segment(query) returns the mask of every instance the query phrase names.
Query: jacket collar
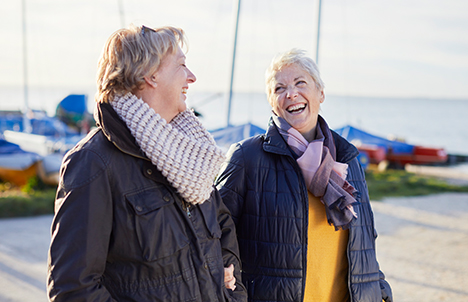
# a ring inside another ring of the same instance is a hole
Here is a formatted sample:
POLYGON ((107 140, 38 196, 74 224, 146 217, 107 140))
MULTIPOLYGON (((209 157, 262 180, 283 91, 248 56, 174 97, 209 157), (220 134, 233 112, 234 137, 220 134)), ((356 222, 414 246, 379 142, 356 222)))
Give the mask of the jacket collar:
POLYGON ((112 142, 117 148, 123 152, 133 156, 149 160, 137 144, 135 140, 130 131, 109 103, 98 103, 95 113, 95 119, 98 127, 101 128, 104 134, 110 142, 112 142))
MULTIPOLYGON (((279 132, 272 118, 270 118, 267 131, 265 135, 265 139, 263 145, 264 151, 281 155, 285 155, 297 159, 298 156, 292 151, 279 132)), ((350 162, 353 159, 358 156, 359 152, 355 146, 348 142, 348 141, 332 130, 333 140, 334 138, 336 149, 336 157, 337 162, 346 163, 350 162)))
POLYGON ((97 125, 102 131, 109 141, 113 143, 120 151, 134 157, 140 158, 147 161, 144 165, 144 175, 148 178, 166 185, 172 188, 172 186, 162 174, 161 172, 154 167, 150 160, 141 149, 136 142, 133 136, 123 120, 121 120, 117 113, 109 103, 98 103, 94 115, 97 125), (152 173, 155 169, 158 173, 152 173))
POLYGON ((267 130, 265 135, 265 139, 263 145, 264 151, 281 155, 284 155, 292 157, 296 159, 297 157, 284 140, 279 132, 279 131, 274 122, 272 116, 269 121, 267 130))
POLYGON ((340 135, 335 132, 331 130, 333 137, 335 141, 336 151, 337 161, 343 163, 348 163, 359 155, 359 152, 357 148, 340 135))

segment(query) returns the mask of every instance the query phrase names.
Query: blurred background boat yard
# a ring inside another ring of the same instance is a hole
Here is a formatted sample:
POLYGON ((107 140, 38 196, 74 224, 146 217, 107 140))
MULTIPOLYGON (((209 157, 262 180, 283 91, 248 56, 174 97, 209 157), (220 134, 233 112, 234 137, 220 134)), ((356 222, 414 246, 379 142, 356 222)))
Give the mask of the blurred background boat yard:
POLYGON ((329 1, 283 0, 227 1, 205 0, 194 1, 182 0, 167 1, 121 0, 111 2, 84 0, 22 0, 2 2, 0 24, 2 54, 0 58, 0 217, 9 217, 0 220, 0 301, 47 301, 45 292, 46 262, 55 188, 63 155, 94 127, 93 115, 97 59, 108 36, 117 29, 131 23, 155 27, 170 25, 181 27, 186 31, 189 42, 187 64, 197 77, 197 82, 189 87, 187 104, 198 112, 201 120, 225 151, 234 142, 265 131, 271 112, 264 90, 264 72, 274 55, 294 47, 304 49, 317 60, 325 86, 326 99, 321 108, 321 113, 331 127, 350 140, 361 152, 360 161, 367 170, 379 238, 377 251, 381 266, 393 288, 396 301, 464 301, 468 299, 468 253, 468 231, 464 225, 468 217, 468 79, 468 2, 461 0, 434 1, 406 0, 379 2, 370 0, 352 1, 329 1), (377 185, 377 172, 387 177, 377 185), (392 197, 398 191, 405 197, 392 197), (399 191, 407 183, 410 189, 399 191), (433 191, 417 191, 427 187, 433 191), (433 179, 441 181, 434 186, 433 179))

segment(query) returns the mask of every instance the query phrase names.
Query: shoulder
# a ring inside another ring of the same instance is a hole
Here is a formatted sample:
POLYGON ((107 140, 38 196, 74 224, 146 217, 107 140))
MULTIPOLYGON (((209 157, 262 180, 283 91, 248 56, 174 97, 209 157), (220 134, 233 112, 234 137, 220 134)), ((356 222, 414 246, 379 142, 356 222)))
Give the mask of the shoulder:
POLYGON ((104 173, 104 172, 110 164, 113 146, 111 142, 108 141, 102 131, 98 129, 91 132, 74 147, 70 151, 66 153, 63 159, 60 172, 60 186, 67 189, 71 189, 80 187, 89 183, 104 173))
POLYGON ((249 178, 254 178, 258 172, 258 168, 265 159, 264 153, 262 146, 264 140, 262 135, 258 135, 244 140, 232 145, 227 153, 225 162, 221 165, 220 172, 215 182, 218 187, 222 186, 231 186, 239 190, 244 187, 241 184, 249 178), (228 183, 234 183, 238 184, 236 185, 232 184, 228 185, 228 183))
POLYGON ((231 146, 231 150, 234 147, 245 150, 254 152, 260 149, 261 151, 262 147, 262 146, 265 141, 265 135, 263 134, 259 134, 261 135, 256 135, 252 137, 243 140, 231 146))
POLYGON ((247 161, 262 153, 263 153, 263 144, 265 139, 264 135, 256 135, 256 136, 248 138, 232 145, 228 151, 226 156, 228 161, 230 162, 243 161, 241 162, 247 161))
POLYGON ((344 138, 343 137, 332 130, 333 139, 335 144, 336 150, 337 161, 339 162, 346 163, 350 164, 358 155, 359 153, 358 149, 344 138))

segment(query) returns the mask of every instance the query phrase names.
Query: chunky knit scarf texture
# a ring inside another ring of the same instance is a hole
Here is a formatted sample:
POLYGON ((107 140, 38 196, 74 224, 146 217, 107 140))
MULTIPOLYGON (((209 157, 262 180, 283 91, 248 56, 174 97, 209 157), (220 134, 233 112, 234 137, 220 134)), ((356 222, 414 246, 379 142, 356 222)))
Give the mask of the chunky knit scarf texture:
POLYGON ((353 186, 345 180, 346 178, 348 165, 341 163, 335 161, 336 157, 336 150, 332 134, 325 121, 320 115, 318 118, 316 139, 309 143, 297 130, 290 126, 288 122, 279 116, 273 115, 273 121, 278 128, 280 133, 291 148, 299 157, 297 161, 303 175, 309 192, 316 197, 320 199, 325 206, 327 218, 329 223, 334 225, 335 230, 344 229, 348 229, 352 221, 357 215, 353 208, 353 204, 357 204, 356 197, 358 193, 353 186))
POLYGON ((169 123, 158 114, 146 103, 128 92, 125 96, 118 96, 110 103, 114 109, 130 130, 137 143, 151 161, 182 197, 186 201, 192 204, 201 204, 207 200, 213 190, 213 182, 225 157, 223 151, 217 147, 215 141, 191 110, 188 109, 180 113, 169 123))

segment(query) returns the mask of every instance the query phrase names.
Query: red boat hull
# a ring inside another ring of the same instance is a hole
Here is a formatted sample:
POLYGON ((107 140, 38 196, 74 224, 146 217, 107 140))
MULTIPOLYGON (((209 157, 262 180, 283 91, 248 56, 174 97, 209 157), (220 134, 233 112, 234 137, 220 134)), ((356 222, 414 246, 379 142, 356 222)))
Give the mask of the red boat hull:
POLYGON ((384 148, 379 146, 371 145, 359 145, 361 146, 357 147, 360 152, 366 154, 369 160, 369 163, 373 164, 377 164, 386 159, 386 152, 384 148))
POLYGON ((361 145, 357 147, 360 152, 366 154, 369 159, 369 163, 374 164, 378 164, 383 161, 386 160, 392 163, 400 165, 412 164, 416 165, 442 163, 446 162, 448 158, 448 155, 444 149, 440 148, 434 148, 418 146, 414 147, 413 153, 402 153, 398 154, 392 153, 386 153, 385 149, 382 147, 370 145, 361 145))

